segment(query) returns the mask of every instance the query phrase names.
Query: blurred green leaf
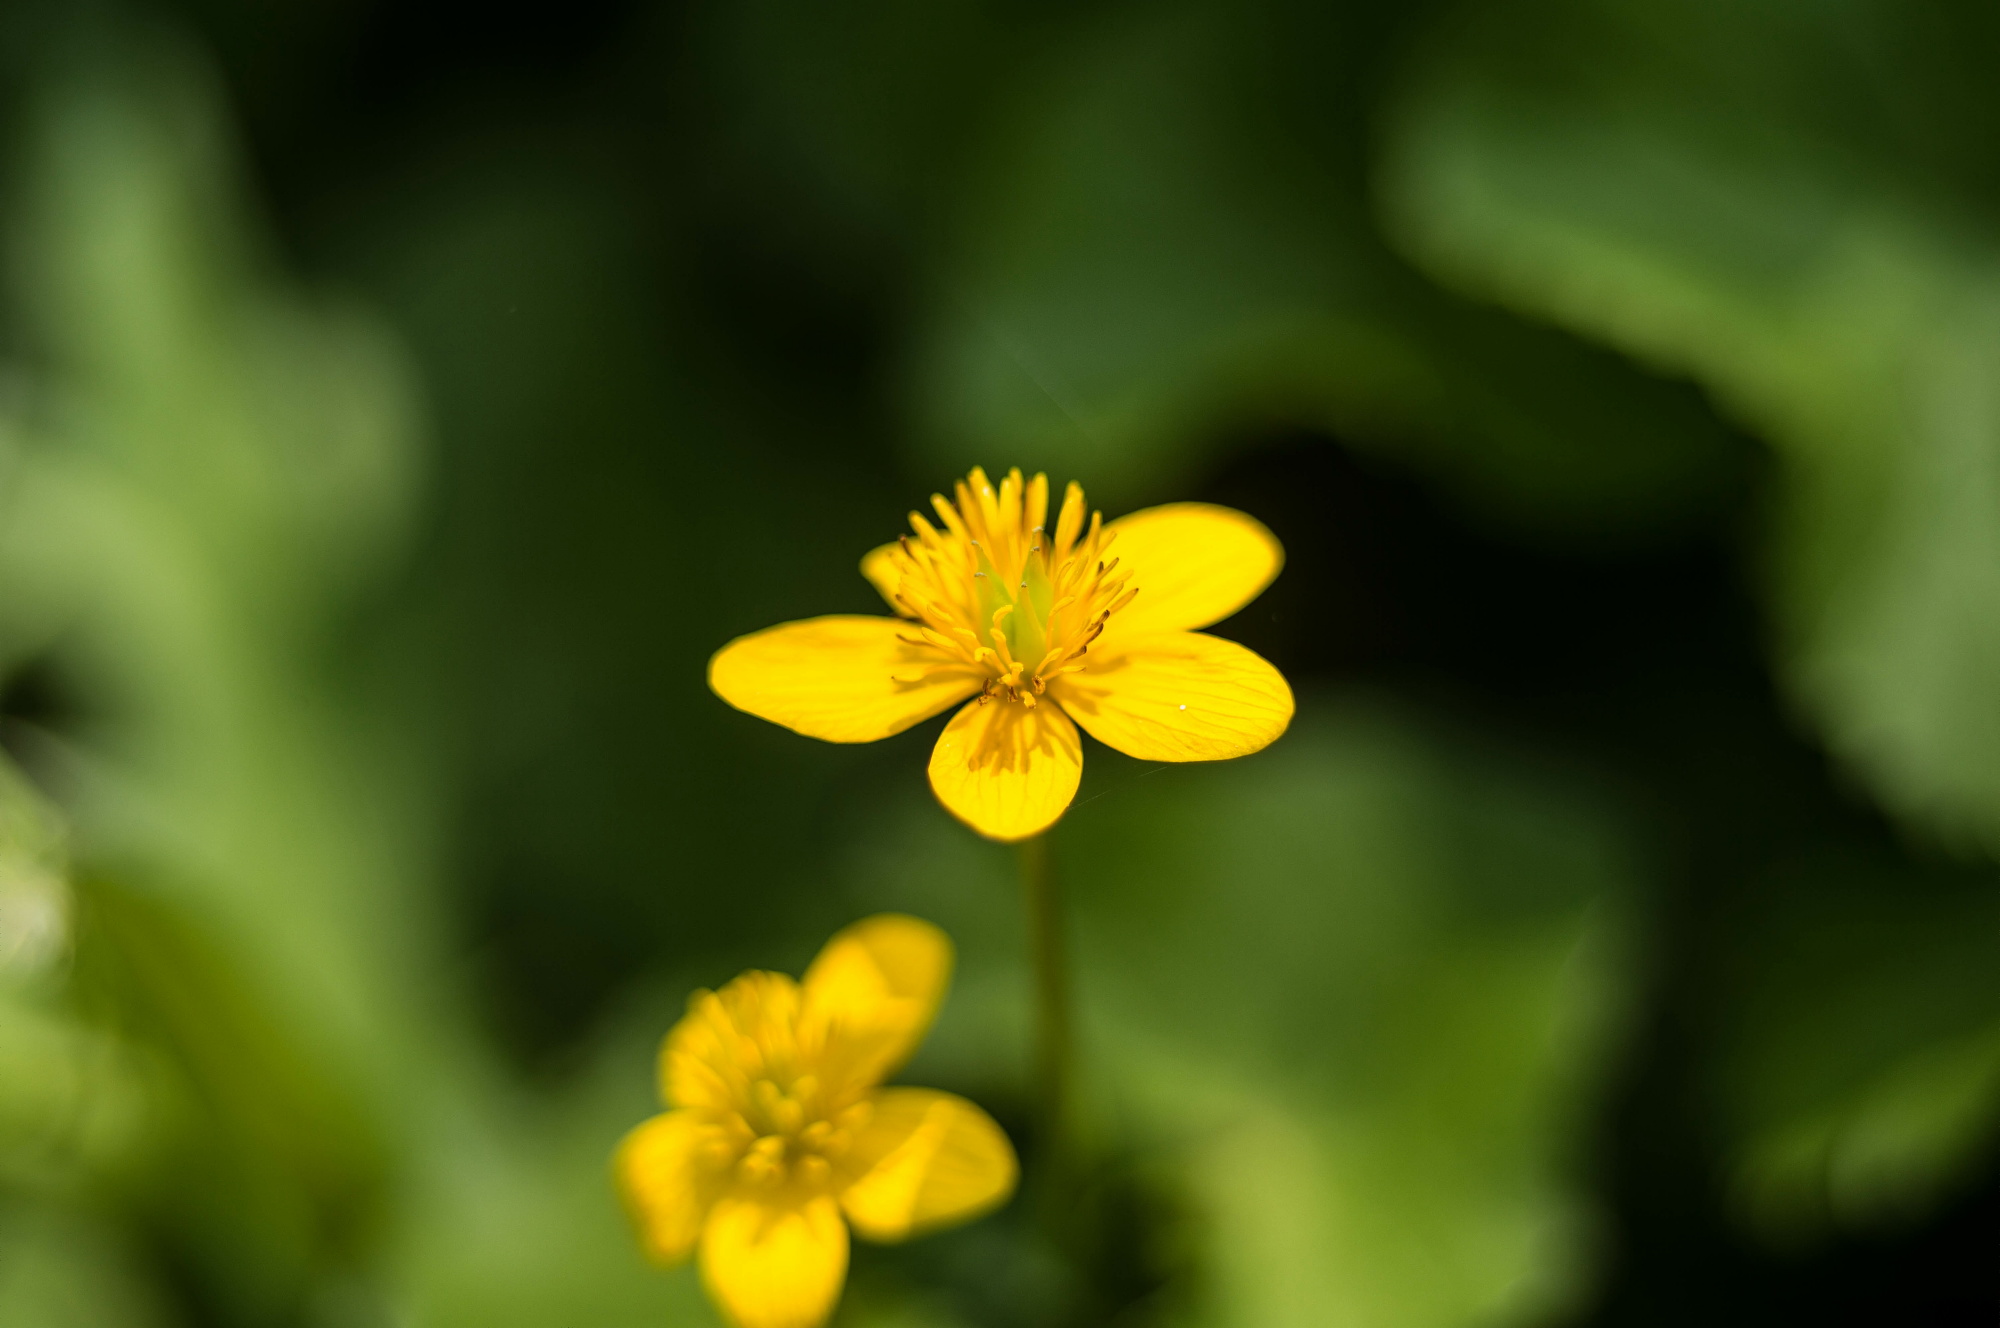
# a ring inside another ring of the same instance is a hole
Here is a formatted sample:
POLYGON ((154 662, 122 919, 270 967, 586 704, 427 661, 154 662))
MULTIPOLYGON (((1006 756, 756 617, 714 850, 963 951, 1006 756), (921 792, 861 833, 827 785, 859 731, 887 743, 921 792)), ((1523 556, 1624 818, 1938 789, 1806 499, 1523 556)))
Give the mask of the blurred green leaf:
POLYGON ((1991 1152, 2000 1106, 2000 968, 1993 963, 1994 936, 2000 935, 2000 890, 1989 873, 1928 873, 1846 854, 1792 864, 1777 891, 1734 927, 1725 975, 1714 1001, 1719 1044, 1709 1072, 1730 1143, 1734 1197, 1757 1227, 1778 1242, 1797 1243, 1837 1230, 1906 1223, 1954 1190, 1991 1152))
MULTIPOLYGON (((38 655, 83 703, 83 719, 33 743, 73 809, 84 882, 75 994, 97 1023, 152 1051, 166 1069, 147 1104, 164 1136, 140 1175, 103 1189, 122 1217, 169 1253, 205 1312, 231 1324, 309 1321, 319 1327, 710 1323, 688 1276, 661 1278, 642 1261, 606 1174, 610 1149, 650 1095, 649 1052, 621 1043, 600 1076, 537 1099, 505 1081, 452 988, 431 892, 431 801, 414 753, 437 738, 389 681, 366 675, 355 625, 400 550, 417 467, 415 405, 397 345, 368 315, 285 280, 254 222, 213 84, 187 50, 107 26, 36 86, 17 243, 38 398, 7 485, 0 541, 0 626, 11 659, 38 655)), ((115 1083, 74 1084, 50 1071, 81 1036, 64 1024, 12 1022, 0 1006, 0 1070, 25 1065, 71 1114, 119 1106, 115 1083)))
MULTIPOLYGON (((22 295, 18 335, 37 384, 9 481, 0 544, 0 628, 12 659, 39 652, 87 716, 68 733, 27 735, 73 820, 76 852, 91 883, 79 956, 92 1023, 158 1050, 178 1089, 175 1129, 131 1215, 151 1218, 219 1311, 253 1323, 289 1311, 321 1279, 350 1276, 363 1264, 389 1171, 390 1117, 425 1086, 410 1075, 433 1024, 413 963, 426 912, 407 896, 412 864, 403 826, 410 780, 395 746, 367 728, 334 659, 341 628, 389 554, 411 490, 412 408, 393 345, 363 316, 287 288, 262 250, 209 82, 185 50, 107 25, 48 68, 31 90, 12 239, 22 295)), ((77 1088, 76 1119, 131 1111, 132 1090, 108 1070, 77 1088)), ((81 1067, 113 1057, 104 1035, 70 1032, 69 1059, 81 1067)), ((62 1085, 53 1030, 40 1036, 48 1093, 62 1085)))
POLYGON ((143 1183, 127 1191, 211 1269, 226 1270, 234 1311, 253 1317, 282 1305, 330 1267, 363 1267, 380 1232, 390 1179, 389 1138, 352 1083, 341 1080, 273 1011, 236 958, 166 904, 94 878, 83 889, 82 999, 105 1020, 164 1059, 172 1075, 159 1115, 167 1119, 143 1183))
POLYGON ((5 756, 0 756, 0 1193, 68 1195, 132 1161, 149 1134, 157 1133, 161 1086, 156 1066, 113 1030, 92 1025, 76 1011, 68 978, 74 950, 74 897, 66 873, 67 829, 60 815, 5 756))
POLYGON ((66 868, 66 829, 56 812, 5 756, 0 756, 0 990, 31 983, 61 957, 69 943, 71 901, 64 875, 66 868))
POLYGON ((77 1214, 0 1203, 0 1320, 13 1328, 171 1328, 179 1322, 144 1274, 142 1259, 101 1223, 77 1214))
MULTIPOLYGON (((1111 1134, 1130 1138, 1146 1183, 1178 1198, 1188 1229, 1156 1238, 1189 1249, 1159 1294, 1170 1323, 1260 1325, 1451 1325, 1532 1320, 1568 1303, 1590 1277, 1596 1243, 1565 1139, 1601 1083, 1605 1051, 1630 997, 1622 916, 1631 870, 1616 811, 1559 774, 1525 775, 1516 757, 1352 703, 1307 705, 1291 732, 1266 755, 1210 766, 1147 768, 1094 749, 1084 796, 1057 830, 1057 868, 1074 908, 1078 981, 1088 1014, 1082 1061, 1095 1116, 1111 1134)), ((864 848, 849 873, 858 905, 909 908, 944 924, 961 943, 961 985, 909 1077, 1004 1096, 991 1065, 1003 1051, 1020 1064, 1023 989, 1008 856, 923 810, 895 852, 864 848)))
POLYGON ((1990 135, 2000 113, 1987 68, 1966 58, 1996 40, 1991 8, 1966 4, 1813 6, 1709 0, 1665 7, 1615 0, 1555 0, 1551 3, 1469 5, 1418 60, 1387 134, 1384 208, 1409 251, 1462 288, 1592 335, 1700 383, 1780 452, 1784 479, 1770 553, 1773 616, 1790 690, 1833 746, 1893 808, 1932 833, 2000 848, 2000 330, 1990 135))
POLYGON ((428 1328, 538 1328, 573 1323, 602 1328, 719 1328, 691 1265, 665 1272, 647 1262, 614 1190, 610 1152, 625 1132, 660 1109, 654 1070, 656 1048, 665 1031, 655 1008, 642 1017, 617 1021, 593 1049, 588 1063, 560 1094, 530 1094, 473 1063, 450 1067, 461 1092, 415 1132, 422 1182, 400 1207, 392 1258, 395 1302, 408 1320, 428 1328))
POLYGON ((1217 442, 1258 428, 1313 427, 1418 468, 1478 517, 1539 536, 1639 537, 1711 508, 1737 475, 1741 457, 1695 397, 1569 338, 1442 295, 1386 250, 1366 212, 1361 167, 1323 144, 1364 123, 1371 64, 1396 46, 1395 25, 1352 10, 1270 5, 1130 8, 1083 27, 1060 54, 1026 70, 1001 102, 1011 112, 954 209, 954 239, 939 259, 931 316, 917 343, 914 389, 932 466, 958 469, 968 457, 1006 458, 1080 477, 1113 506, 1169 494, 1217 442))
MULTIPOLYGON (((1986 130, 2000 113, 1988 76, 1961 57, 1993 41, 1992 12, 1973 6, 1690 4, 1671 8, 1589 2, 1475 7, 1418 64, 1389 134, 1386 207, 1413 252, 1464 287, 1595 335, 1699 381, 1776 446, 1785 468, 1771 555, 1771 606, 1787 682, 1834 749, 1908 822, 1955 843, 2000 846, 2000 382, 2000 286, 1986 229, 1995 217, 1986 130)), ((1836 892, 1819 906, 1796 901, 1762 937, 1743 1022, 1718 1073, 1741 1208, 1768 1232, 1788 1238, 1919 1214, 1982 1156, 2000 1100, 1991 899, 1940 900, 1906 888, 1851 899, 1842 870, 1824 865, 1808 888, 1836 892)))
POLYGON ((48 1004, 28 1001, 17 993, 0 991, 0 1191, 69 1193, 99 1173, 126 1164, 158 1122, 159 1075, 134 1048, 48 1004))
POLYGON ((13 474, 0 565, 0 613, 16 644, 56 642, 59 666, 88 705, 92 731, 58 760, 82 850, 176 894, 245 955, 252 982, 359 1085, 388 1064, 380 1053, 413 1024, 396 986, 409 981, 410 940, 423 915, 404 894, 407 775, 393 744, 335 708, 355 695, 331 657, 365 569, 391 553, 412 470, 410 401, 392 344, 361 316, 290 291, 264 265, 209 86, 183 50, 108 44, 95 56, 52 71, 36 91, 16 244, 41 402, 13 474))

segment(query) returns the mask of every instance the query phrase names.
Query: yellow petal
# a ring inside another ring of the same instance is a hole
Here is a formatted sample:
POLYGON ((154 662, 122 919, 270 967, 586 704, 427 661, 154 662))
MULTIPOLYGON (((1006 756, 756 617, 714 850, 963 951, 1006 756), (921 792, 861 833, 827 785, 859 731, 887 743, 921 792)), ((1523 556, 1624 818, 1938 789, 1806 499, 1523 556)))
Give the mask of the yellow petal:
POLYGON ((1011 1144, 999 1126, 980 1107, 955 1095, 925 1089, 893 1088, 872 1095, 873 1114, 857 1134, 846 1160, 850 1174, 859 1173, 842 1193, 841 1204, 857 1233, 874 1241, 896 1241, 938 1226, 970 1219, 1002 1203, 1014 1190, 1019 1168, 1011 1144))
POLYGON ((1097 740, 1138 759, 1173 762, 1225 759, 1257 752, 1284 732, 1294 711, 1293 695, 1283 676, 1259 655, 1233 642, 1195 632, 1168 632, 1137 638, 1106 639, 1102 655, 1094 647, 1085 670, 1058 678, 1049 692, 1097 740))
POLYGON ((863 557, 860 567, 863 576, 876 588, 890 608, 900 614, 904 613, 903 607, 896 603, 895 597, 900 581, 900 573, 896 567, 892 556, 899 548, 899 544, 893 542, 873 549, 863 557))
POLYGON ((662 1263, 673 1264, 685 1259, 693 1249, 710 1209, 723 1188, 725 1158, 718 1159, 716 1145, 724 1137, 721 1129, 706 1112, 678 1110, 651 1118, 630 1132, 621 1143, 614 1158, 614 1171, 621 1191, 638 1227, 647 1253, 662 1263))
POLYGON ((662 1094, 671 1106, 733 1111, 755 1081, 798 1060, 797 1024, 802 1001, 798 984, 787 975, 753 970, 740 975, 717 992, 698 991, 690 1000, 688 1011, 668 1033, 661 1050, 660 1067, 662 1094))
POLYGON ((953 663, 927 645, 910 645, 911 624, 894 618, 834 615, 784 624, 734 640, 711 657, 708 682, 717 695, 736 708, 817 739, 847 743, 872 741, 900 732, 979 690, 980 675, 953 663))
POLYGON ((933 789, 945 807, 983 835, 999 840, 1018 840, 1039 833, 1055 822, 1073 799, 1080 779, 1082 756, 1077 730, 1055 705, 1044 702, 1031 709, 1012 701, 968 705, 947 724, 934 749, 928 772, 933 789))
POLYGON ((1111 628, 1123 634, 1206 627, 1232 614, 1254 599, 1277 575, 1285 561, 1282 545, 1258 520, 1233 509, 1204 503, 1178 503, 1141 510, 1109 524, 1117 536, 1109 551, 1132 576, 1131 584, 1139 589, 1135 599, 1111 619, 1111 628))
POLYGON ((701 1235, 700 1268, 709 1293, 738 1328, 816 1328, 828 1318, 839 1296, 848 1260, 848 1234, 834 1198, 822 1196, 794 1204, 768 1203, 733 1196, 717 1204, 701 1235))
POLYGON ((906 915, 882 914, 859 921, 834 936, 816 957, 803 980, 805 1026, 825 1031, 827 1068, 821 1074, 842 1073, 845 1082, 860 1086, 872 1085, 904 1063, 925 1035, 948 988, 953 962, 953 946, 945 933, 930 923, 906 915))

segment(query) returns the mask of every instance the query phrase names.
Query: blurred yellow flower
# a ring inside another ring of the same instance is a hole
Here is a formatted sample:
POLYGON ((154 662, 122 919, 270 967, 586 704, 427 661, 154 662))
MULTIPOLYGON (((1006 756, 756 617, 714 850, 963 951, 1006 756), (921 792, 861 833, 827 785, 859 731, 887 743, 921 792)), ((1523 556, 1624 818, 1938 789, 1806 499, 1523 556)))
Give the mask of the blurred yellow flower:
POLYGON ((1283 548, 1262 524, 1230 508, 1187 502, 1147 509, 1106 524, 1086 507, 1081 487, 1069 484, 1053 533, 1046 528, 1049 488, 1043 474, 1025 482, 1017 468, 996 488, 975 468, 950 499, 932 497, 941 528, 912 512, 913 535, 868 553, 860 568, 901 618, 840 615, 783 624, 726 644, 710 661, 709 684, 730 705, 815 738, 863 743, 892 735, 975 695, 942 731, 929 764, 931 786, 947 808, 985 836, 1012 841, 1040 833, 1061 816, 1077 790, 1083 762, 1077 723, 1107 745, 1141 759, 1172 762, 1226 759, 1258 751, 1283 733, 1295 708, 1288 684, 1275 668, 1245 647, 1194 631, 1228 616, 1255 598, 1283 566, 1283 548))
POLYGON ((677 1263, 696 1250, 708 1292, 740 1328, 815 1328, 832 1313, 848 1262, 848 1227, 866 1239, 890 1242, 979 1215, 1011 1195, 1018 1171, 1006 1134, 980 1107, 955 1095, 926 1089, 877 1087, 915 1051, 944 996, 952 962, 951 942, 937 927, 911 917, 886 913, 837 933, 816 958, 801 983, 783 974, 747 971, 718 992, 699 991, 663 1045, 659 1070, 668 1111, 638 1126, 619 1146, 614 1168, 649 1253, 661 1262, 677 1263))

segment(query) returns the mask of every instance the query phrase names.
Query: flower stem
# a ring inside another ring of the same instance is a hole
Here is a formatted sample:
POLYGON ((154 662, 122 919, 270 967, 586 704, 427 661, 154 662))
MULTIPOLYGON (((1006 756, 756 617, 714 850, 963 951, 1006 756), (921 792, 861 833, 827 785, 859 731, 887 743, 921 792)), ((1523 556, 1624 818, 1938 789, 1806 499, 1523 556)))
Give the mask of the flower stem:
POLYGON ((1047 1171, 1051 1185, 1060 1186, 1059 1176, 1067 1167, 1072 1046, 1071 994, 1061 904, 1050 866, 1046 838, 1037 835, 1018 844, 1019 865, 1028 919, 1028 929, 1035 988, 1035 1050, 1034 1081, 1039 1149, 1048 1160, 1047 1171))

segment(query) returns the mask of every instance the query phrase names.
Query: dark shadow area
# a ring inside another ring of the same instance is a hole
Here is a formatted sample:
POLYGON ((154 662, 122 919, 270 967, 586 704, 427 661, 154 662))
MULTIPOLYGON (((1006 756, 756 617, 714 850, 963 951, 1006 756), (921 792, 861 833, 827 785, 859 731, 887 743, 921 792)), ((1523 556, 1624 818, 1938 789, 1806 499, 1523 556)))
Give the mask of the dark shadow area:
MULTIPOLYGON (((1601 1192, 1612 1216, 1613 1265, 1593 1309, 1572 1322, 1602 1326, 1705 1323, 1976 1324, 2000 1323, 2000 1174, 1990 1167, 1930 1220, 1892 1235, 1842 1239, 1792 1256, 1744 1234, 1723 1199, 1724 1173, 1708 1073, 1734 1013, 1722 972, 1739 956, 1746 919, 1783 902, 1781 865, 1826 843, 1849 857, 1901 863, 1936 889, 1991 888, 1991 871, 1963 869, 1919 855, 1841 780, 1789 716, 1772 683, 1738 549, 1755 494, 1696 540, 1613 557, 1562 556, 1508 542, 1471 525, 1406 473, 1360 461, 1330 438, 1300 435, 1251 445, 1205 484, 1200 497, 1257 513, 1286 544, 1287 570, 1256 604, 1217 629, 1278 661, 1289 677, 1358 682, 1425 699, 1584 765, 1642 809, 1662 872, 1651 882, 1651 983, 1645 1014, 1595 1147, 1601 1192)), ((1909 885, 1893 880, 1874 887, 1891 898, 1909 885)))

